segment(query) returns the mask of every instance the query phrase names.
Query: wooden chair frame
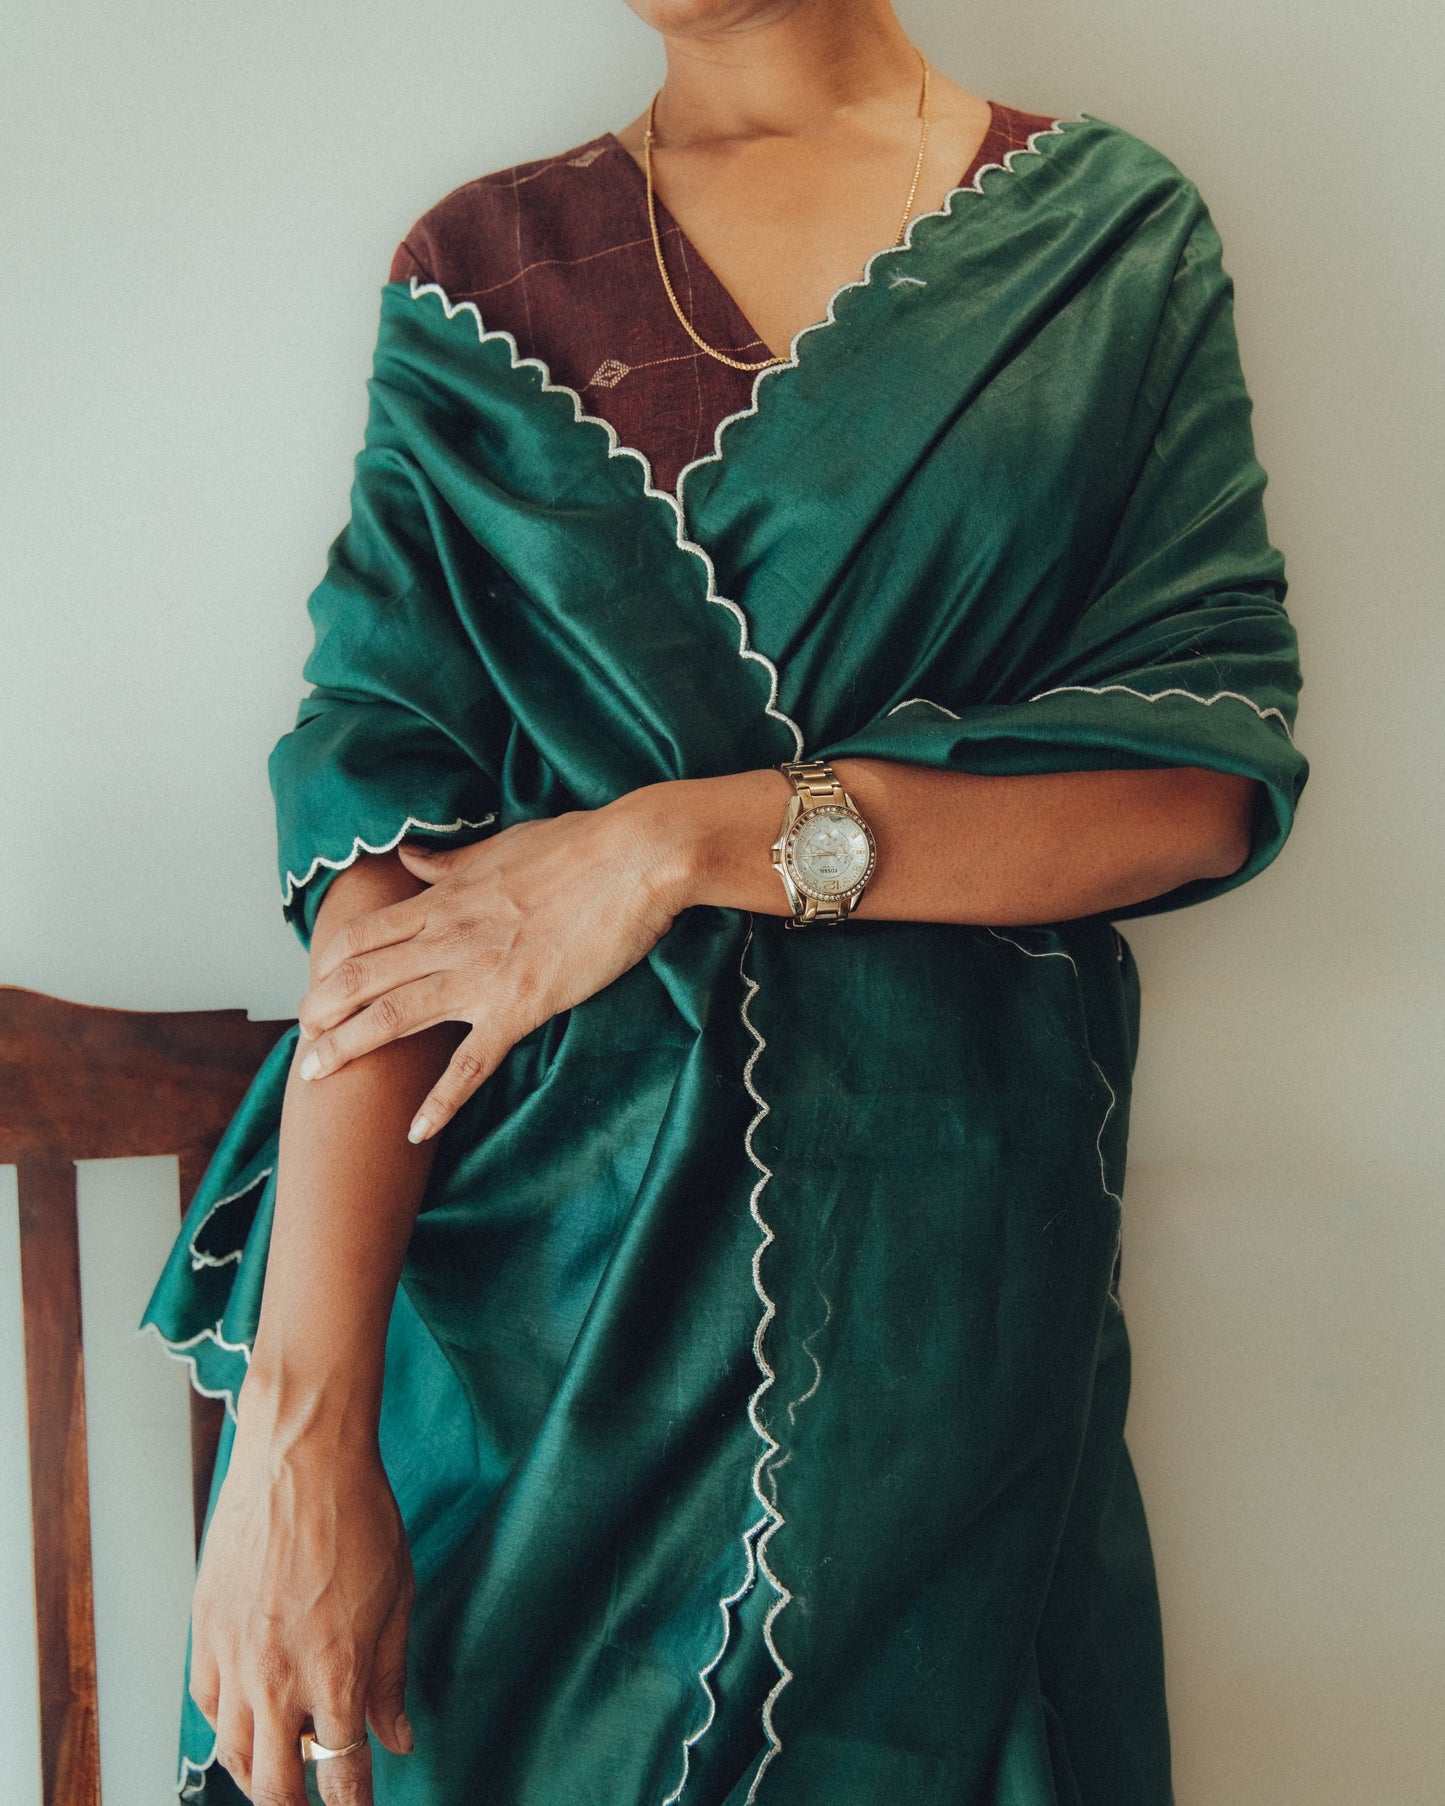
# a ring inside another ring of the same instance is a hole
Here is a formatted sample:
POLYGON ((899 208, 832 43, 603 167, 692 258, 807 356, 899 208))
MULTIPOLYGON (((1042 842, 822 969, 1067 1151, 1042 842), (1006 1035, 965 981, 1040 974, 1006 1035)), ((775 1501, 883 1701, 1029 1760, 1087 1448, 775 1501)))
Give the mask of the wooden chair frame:
MULTIPOLYGON (((12 986, 0 986, 0 1162, 18 1170, 21 1277, 34 1552, 43 1806, 100 1806, 96 1667, 75 1160, 177 1155, 181 1211, 185 1213, 212 1154, 262 1061, 292 1022, 250 1019, 240 1010, 157 1013, 90 1007, 12 986)), ((224 1405, 190 1392, 193 1513, 197 1545, 208 1498, 224 1405)))

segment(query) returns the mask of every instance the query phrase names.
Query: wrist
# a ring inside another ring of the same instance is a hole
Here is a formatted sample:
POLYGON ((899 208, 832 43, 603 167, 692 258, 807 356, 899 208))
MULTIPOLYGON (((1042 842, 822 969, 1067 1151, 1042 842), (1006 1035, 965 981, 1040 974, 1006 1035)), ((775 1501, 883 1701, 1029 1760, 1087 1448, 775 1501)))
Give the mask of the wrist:
POLYGON ((236 1401, 237 1436, 254 1446, 263 1446, 275 1454, 315 1453, 329 1457, 347 1450, 375 1450, 379 1420, 382 1376, 379 1363, 287 1362, 263 1347, 259 1340, 236 1401))
POLYGON ((671 915, 693 905, 715 905, 765 913, 786 914, 786 900, 769 857, 789 796, 788 780, 773 767, 714 778, 674 780, 644 787, 622 800, 650 851, 646 876, 660 905, 671 915))

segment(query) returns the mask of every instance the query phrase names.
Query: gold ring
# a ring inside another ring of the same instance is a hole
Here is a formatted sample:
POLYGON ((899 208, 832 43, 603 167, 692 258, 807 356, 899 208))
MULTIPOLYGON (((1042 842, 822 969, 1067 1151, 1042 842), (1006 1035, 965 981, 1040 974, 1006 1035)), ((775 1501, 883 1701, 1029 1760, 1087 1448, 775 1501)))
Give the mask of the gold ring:
POLYGON ((365 1731, 355 1740, 339 1748, 330 1748, 319 1743, 312 1732, 304 1731, 300 1735, 300 1752, 303 1763, 337 1758, 354 1753, 366 1745, 368 1736, 365 1731))

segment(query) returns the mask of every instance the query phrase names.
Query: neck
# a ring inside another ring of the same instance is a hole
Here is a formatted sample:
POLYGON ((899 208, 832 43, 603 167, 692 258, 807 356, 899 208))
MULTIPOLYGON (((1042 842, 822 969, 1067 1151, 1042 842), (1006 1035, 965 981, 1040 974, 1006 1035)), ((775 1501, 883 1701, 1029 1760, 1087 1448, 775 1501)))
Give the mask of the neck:
POLYGON ((655 119, 659 143, 677 148, 774 137, 801 138, 841 125, 866 128, 873 120, 888 121, 917 96, 920 77, 919 55, 899 23, 888 0, 795 0, 795 4, 748 8, 742 17, 717 17, 687 30, 660 26, 667 58, 666 77, 657 95, 655 119))

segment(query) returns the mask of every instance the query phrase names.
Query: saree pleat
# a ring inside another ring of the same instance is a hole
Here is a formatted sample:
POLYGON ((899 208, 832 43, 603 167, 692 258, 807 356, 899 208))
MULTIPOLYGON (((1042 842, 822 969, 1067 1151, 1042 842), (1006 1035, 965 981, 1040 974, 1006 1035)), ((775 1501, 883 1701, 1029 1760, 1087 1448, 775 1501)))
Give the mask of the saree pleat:
MULTIPOLYGON (((1166 1806, 1171 1798, 1161 1622, 1145 1513, 1123 1438, 1130 1350, 1118 1289, 1130 1086, 1139 1033, 1139 979, 1128 943, 1106 917, 997 928, 867 920, 814 936, 723 908, 687 910, 644 963, 522 1041, 441 1134, 388 1342, 383 1451, 412 1539, 419 1580, 407 1694, 417 1753, 375 1758, 382 1804, 806 1806, 1166 1806)), ((1291 736, 1300 676, 1281 558, 1269 541, 1220 243, 1196 188, 1155 150, 1099 119, 1064 121, 876 256, 670 491, 538 361, 431 283, 387 284, 350 517, 310 604, 317 635, 296 725, 271 752, 284 913, 304 943, 334 871, 403 837, 453 843, 662 780, 748 770, 794 756, 866 755, 989 774, 1195 764, 1259 780, 1247 861, 1111 914, 1121 918, 1203 902, 1256 876, 1282 849, 1308 769, 1291 736)), ((291 1032, 273 1050, 211 1166, 147 1315, 204 1386, 235 1398, 258 1317, 291 1032)), ((182 1725, 183 1786, 211 1804, 236 1797, 192 1708, 182 1725)))

